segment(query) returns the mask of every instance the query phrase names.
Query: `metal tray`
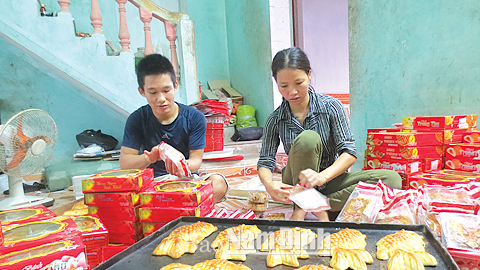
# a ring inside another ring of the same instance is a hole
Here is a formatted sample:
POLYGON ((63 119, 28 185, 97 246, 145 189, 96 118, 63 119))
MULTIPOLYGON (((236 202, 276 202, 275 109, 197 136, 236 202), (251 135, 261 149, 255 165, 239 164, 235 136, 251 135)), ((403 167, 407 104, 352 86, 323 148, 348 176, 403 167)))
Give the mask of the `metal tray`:
MULTIPOLYGON (((367 269, 387 269, 387 261, 381 261, 376 258, 376 242, 386 235, 394 233, 402 229, 414 231, 423 237, 427 244, 425 249, 439 261, 436 267, 424 267, 432 270, 459 269, 448 252, 440 244, 425 225, 407 225, 356 223, 322 222, 278 220, 236 219, 229 219, 198 217, 181 217, 169 223, 151 235, 145 238, 96 267, 95 270, 129 270, 133 269, 144 270, 157 270, 166 265, 174 262, 192 265, 206 260, 215 259, 215 250, 209 246, 222 230, 242 224, 257 225, 260 230, 271 233, 282 228, 300 227, 313 230, 322 240, 326 233, 334 233, 346 228, 356 229, 367 235, 366 240, 367 244, 366 250, 371 253, 375 261, 371 264, 367 264, 367 269), (153 256, 152 252, 161 241, 170 234, 172 230, 180 226, 191 224, 198 221, 204 221, 215 225, 219 228, 199 244, 194 254, 185 254, 176 260, 168 256, 153 256)), ((234 262, 243 264, 253 269, 293 269, 293 267, 281 265, 271 268, 266 267, 266 257, 269 252, 260 252, 258 243, 256 243, 257 253, 248 254, 245 262, 234 262)), ((309 249, 310 259, 299 259, 300 266, 311 264, 323 264, 329 266, 331 257, 319 257, 314 249, 309 249)), ((319 243, 323 243, 315 239, 319 243)))

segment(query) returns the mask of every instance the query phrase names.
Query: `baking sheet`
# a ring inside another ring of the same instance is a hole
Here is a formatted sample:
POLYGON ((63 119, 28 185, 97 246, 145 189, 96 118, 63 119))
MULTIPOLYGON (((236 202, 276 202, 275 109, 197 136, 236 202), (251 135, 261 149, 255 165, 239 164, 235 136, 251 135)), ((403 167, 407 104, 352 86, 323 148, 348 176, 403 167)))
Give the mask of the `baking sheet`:
MULTIPOLYGON (((387 261, 381 261, 376 258, 376 242, 386 235, 394 233, 402 229, 414 231, 421 235, 427 243, 426 251, 434 256, 438 262, 437 267, 425 267, 426 270, 432 270, 459 269, 449 254, 434 237, 430 230, 423 225, 406 225, 358 223, 323 222, 276 220, 259 220, 229 219, 198 217, 182 217, 171 222, 152 234, 98 266, 94 270, 129 270, 133 269, 152 270, 157 270, 166 265, 174 262, 192 265, 206 260, 215 259, 215 250, 209 246, 222 230, 242 224, 257 225, 260 230, 271 233, 282 228, 300 227, 310 229, 319 235, 323 241, 322 235, 335 233, 345 228, 356 229, 367 235, 366 241, 367 245, 365 249, 372 254, 375 262, 366 265, 368 269, 387 270, 387 261), (194 254, 185 254, 176 260, 168 256, 153 256, 152 253, 156 246, 176 228, 180 226, 191 224, 198 221, 210 222, 219 228, 198 245, 197 250, 194 254)), ((257 253, 247 254, 246 262, 231 261, 237 263, 241 263, 253 269, 290 269, 295 268, 283 265, 270 268, 266 266, 266 257, 268 253, 258 251, 260 245, 254 244, 257 249, 257 253)), ((311 264, 323 264, 329 266, 331 257, 319 257, 314 249, 308 250, 310 259, 298 259, 300 266, 311 264)))

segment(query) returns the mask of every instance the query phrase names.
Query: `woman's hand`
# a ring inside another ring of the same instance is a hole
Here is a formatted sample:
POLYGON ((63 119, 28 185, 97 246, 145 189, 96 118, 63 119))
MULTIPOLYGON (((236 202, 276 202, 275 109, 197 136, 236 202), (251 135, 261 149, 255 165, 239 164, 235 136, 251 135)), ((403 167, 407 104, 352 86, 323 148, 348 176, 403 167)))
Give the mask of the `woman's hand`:
POLYGON ((265 186, 268 193, 272 198, 272 199, 276 201, 291 204, 291 200, 287 198, 290 194, 290 193, 293 188, 293 186, 279 182, 280 181, 272 181, 267 185, 265 186))
POLYGON ((298 183, 302 186, 306 188, 312 188, 316 186, 320 186, 328 182, 327 178, 322 172, 318 173, 315 171, 311 169, 307 169, 300 172, 299 177, 300 182, 298 183))

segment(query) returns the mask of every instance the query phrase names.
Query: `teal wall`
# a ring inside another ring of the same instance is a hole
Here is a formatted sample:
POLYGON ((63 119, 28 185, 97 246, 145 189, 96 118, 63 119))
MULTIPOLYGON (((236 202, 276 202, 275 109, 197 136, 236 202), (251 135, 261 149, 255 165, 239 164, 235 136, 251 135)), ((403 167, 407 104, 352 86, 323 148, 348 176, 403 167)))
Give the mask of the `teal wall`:
POLYGON ((394 123, 401 122, 403 116, 430 115, 448 115, 472 113, 480 114, 480 75, 480 0, 452 1, 445 0, 437 1, 416 1, 412 0, 396 1, 381 0, 377 1, 357 0, 349 0, 349 44, 350 66, 351 121, 354 134, 356 135, 359 158, 354 168, 360 169, 363 164, 367 128, 387 127, 394 123))
POLYGON ((244 104, 251 105, 256 108, 256 115, 259 125, 263 126, 268 116, 273 110, 273 93, 270 67, 271 59, 270 25, 269 6, 269 1, 261 0, 249 0, 241 1, 225 0, 225 6, 227 37, 228 53, 230 77, 231 86, 244 95, 244 104))
POLYGON ((214 80, 229 80, 229 73, 226 25, 225 8, 225 0, 187 0, 187 12, 189 16, 195 23, 195 40, 197 56, 198 77, 201 84, 202 88, 208 89, 207 81, 214 80))
POLYGON ((58 130, 58 137, 52 158, 47 165, 73 161, 73 155, 79 148, 75 135, 86 129, 100 129, 104 132, 113 136, 121 143, 123 136, 123 131, 127 115, 124 111, 120 111, 101 98, 95 95, 88 89, 68 76, 24 49, 0 33, 0 47, 2 51, 0 59, 0 117, 1 123, 6 123, 11 116, 23 110, 32 108, 44 110, 51 116, 56 123, 58 130))

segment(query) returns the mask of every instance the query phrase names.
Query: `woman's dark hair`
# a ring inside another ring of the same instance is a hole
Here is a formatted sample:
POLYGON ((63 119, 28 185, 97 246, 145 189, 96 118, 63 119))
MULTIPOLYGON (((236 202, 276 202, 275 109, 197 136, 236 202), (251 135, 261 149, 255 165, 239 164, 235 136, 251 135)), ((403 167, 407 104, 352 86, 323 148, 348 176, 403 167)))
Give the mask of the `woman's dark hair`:
POLYGON ((137 80, 139 87, 143 89, 145 82, 145 76, 152 75, 170 74, 172 82, 175 86, 176 78, 175 72, 173 66, 169 60, 165 57, 159 54, 151 54, 146 56, 140 60, 136 67, 137 80))
POLYGON ((273 76, 276 81, 277 77, 277 72, 282 69, 299 69, 304 71, 308 75, 311 69, 309 60, 306 54, 300 48, 296 47, 292 47, 278 52, 273 59, 271 67, 273 76))

